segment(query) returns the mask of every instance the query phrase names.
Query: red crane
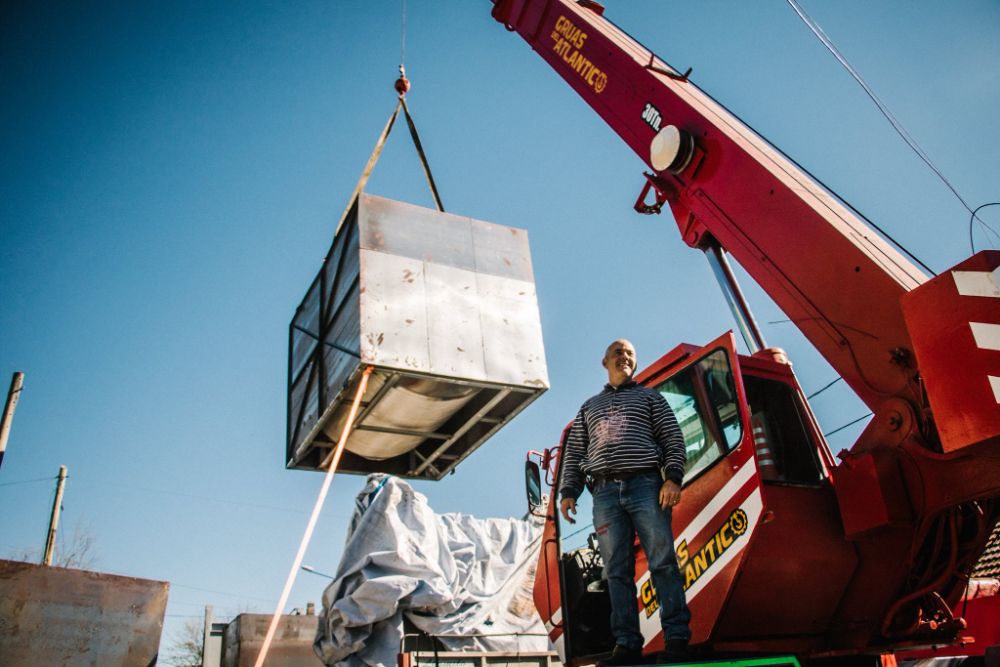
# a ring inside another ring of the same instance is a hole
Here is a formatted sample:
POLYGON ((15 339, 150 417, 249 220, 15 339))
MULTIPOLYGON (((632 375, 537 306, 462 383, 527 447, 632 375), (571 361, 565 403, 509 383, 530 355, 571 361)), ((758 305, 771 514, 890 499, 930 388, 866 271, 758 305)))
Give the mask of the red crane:
MULTIPOLYGON (((561 0, 494 0, 493 17, 520 36, 584 99, 649 167, 635 208, 642 213, 658 213, 667 204, 686 244, 707 253, 751 354, 739 355, 731 332, 705 346, 679 345, 642 372, 636 379, 663 392, 680 420, 688 449, 685 501, 673 514, 678 557, 692 614, 693 645, 705 655, 791 653, 806 657, 873 654, 905 645, 956 643, 965 625, 952 611, 1000 513, 1000 251, 983 251, 932 279, 873 231, 871 224, 711 97, 608 20, 597 2, 561 0), (834 459, 783 351, 766 346, 729 267, 731 255, 773 299, 874 414, 854 446, 834 459)), ((600 566, 591 549, 561 554, 555 498, 545 507, 546 528, 535 593, 536 603, 566 664, 586 664, 611 648, 606 595, 596 583, 600 566)), ((643 552, 636 546, 639 615, 650 653, 663 646, 643 552)), ((549 482, 558 489, 558 447, 543 456, 549 482)))

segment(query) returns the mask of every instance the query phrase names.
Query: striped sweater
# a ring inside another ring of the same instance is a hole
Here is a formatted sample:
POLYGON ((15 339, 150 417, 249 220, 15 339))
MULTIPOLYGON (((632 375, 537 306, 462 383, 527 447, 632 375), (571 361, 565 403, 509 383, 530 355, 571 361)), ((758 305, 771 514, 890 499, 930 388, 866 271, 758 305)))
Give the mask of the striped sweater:
POLYGON ((564 449, 560 490, 562 497, 575 499, 581 495, 587 475, 607 475, 659 468, 664 478, 681 484, 686 460, 685 443, 673 411, 659 392, 630 381, 616 388, 608 384, 602 391, 585 402, 571 425, 564 449))

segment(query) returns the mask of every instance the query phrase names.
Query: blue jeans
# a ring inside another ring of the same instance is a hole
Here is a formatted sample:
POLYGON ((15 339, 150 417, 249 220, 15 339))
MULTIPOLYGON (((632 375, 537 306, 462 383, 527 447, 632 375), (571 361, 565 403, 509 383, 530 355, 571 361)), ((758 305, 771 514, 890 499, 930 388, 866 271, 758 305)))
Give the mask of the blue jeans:
POLYGON ((611 632, 618 644, 630 649, 641 649, 645 642, 639 630, 637 595, 635 580, 634 538, 637 532, 648 562, 652 582, 660 607, 660 618, 665 640, 690 639, 690 615, 674 550, 670 509, 662 510, 659 504, 659 491, 662 483, 658 473, 653 472, 618 482, 597 482, 593 489, 593 519, 607 578, 611 605, 611 632))

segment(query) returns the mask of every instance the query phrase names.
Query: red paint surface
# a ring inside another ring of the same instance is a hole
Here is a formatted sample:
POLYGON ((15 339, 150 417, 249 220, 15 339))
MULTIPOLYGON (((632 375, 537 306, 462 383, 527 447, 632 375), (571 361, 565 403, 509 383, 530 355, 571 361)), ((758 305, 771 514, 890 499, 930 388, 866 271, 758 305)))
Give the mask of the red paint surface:
POLYGON ((928 396, 934 412, 944 452, 956 451, 968 446, 997 438, 1000 433, 1000 407, 989 383, 988 376, 1000 377, 1000 351, 979 348, 974 340, 970 322, 976 322, 1000 325, 1000 298, 981 296, 963 296, 958 293, 953 271, 991 272, 1000 266, 1000 251, 982 251, 929 281, 903 298, 903 306, 921 373, 927 385, 928 396))

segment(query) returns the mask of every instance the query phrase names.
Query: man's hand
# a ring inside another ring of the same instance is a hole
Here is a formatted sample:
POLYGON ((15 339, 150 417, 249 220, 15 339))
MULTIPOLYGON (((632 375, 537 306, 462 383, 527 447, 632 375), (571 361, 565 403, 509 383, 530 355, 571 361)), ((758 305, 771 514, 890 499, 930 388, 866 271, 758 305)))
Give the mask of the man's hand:
POLYGON ((666 480, 662 485, 659 494, 659 502, 661 509, 665 510, 678 504, 681 498, 681 487, 676 483, 670 480, 666 480))
MULTIPOLYGON (((562 498, 560 505, 561 515, 571 524, 575 524, 575 520, 571 515, 575 515, 577 511, 576 506, 576 500, 572 498, 562 498)), ((661 496, 662 498, 662 491, 661 496)))

